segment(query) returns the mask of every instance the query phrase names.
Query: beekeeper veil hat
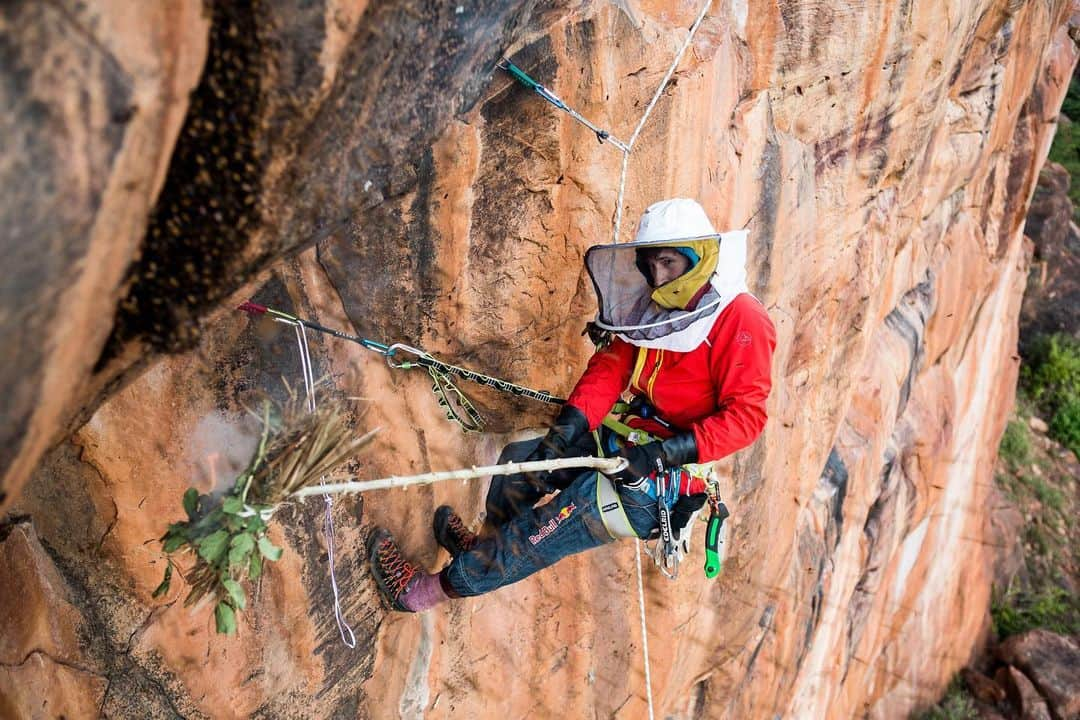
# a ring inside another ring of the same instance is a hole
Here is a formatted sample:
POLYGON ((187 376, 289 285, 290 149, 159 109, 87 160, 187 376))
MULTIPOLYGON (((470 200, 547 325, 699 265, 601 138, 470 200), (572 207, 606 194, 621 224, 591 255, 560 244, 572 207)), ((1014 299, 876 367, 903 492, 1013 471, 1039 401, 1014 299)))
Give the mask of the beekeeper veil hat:
POLYGON ((634 242, 593 246, 586 254, 585 263, 598 298, 597 327, 613 333, 635 346, 686 352, 695 348, 706 338, 718 313, 740 293, 748 291, 745 281, 746 230, 717 233, 701 205, 692 199, 678 198, 654 203, 643 213, 634 242), (677 250, 690 260, 690 268, 677 278, 655 289, 649 283, 649 273, 644 261, 644 250, 667 247, 677 250))

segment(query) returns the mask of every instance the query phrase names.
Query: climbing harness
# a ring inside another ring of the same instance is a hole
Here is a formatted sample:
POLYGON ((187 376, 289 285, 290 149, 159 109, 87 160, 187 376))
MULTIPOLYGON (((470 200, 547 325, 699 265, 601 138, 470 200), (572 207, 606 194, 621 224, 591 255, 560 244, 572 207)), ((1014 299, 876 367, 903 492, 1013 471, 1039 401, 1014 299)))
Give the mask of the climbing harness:
MULTIPOLYGON (((683 547, 688 544, 694 524, 693 517, 678 537, 673 537, 670 515, 684 481, 684 475, 702 480, 705 484, 710 513, 706 533, 706 552, 705 575, 710 579, 718 576, 721 566, 719 548, 721 532, 729 511, 720 498, 718 479, 710 463, 690 463, 661 473, 655 480, 643 479, 626 487, 645 493, 657 502, 660 527, 659 536, 651 546, 646 538, 646 551, 665 576, 675 580, 683 554, 683 547)), ((611 456, 620 451, 623 441, 638 445, 661 440, 658 436, 627 424, 624 420, 627 415, 634 415, 662 426, 669 426, 646 400, 638 395, 632 403, 618 402, 601 424, 609 432, 595 431, 594 436, 600 455, 611 456)), ((610 479, 600 474, 597 479, 597 503, 605 528, 613 538, 638 537, 628 520, 619 495, 610 479)))
POLYGON ((348 334, 249 300, 237 308, 251 315, 268 314, 280 321, 325 333, 338 338, 359 344, 366 349, 384 356, 390 368, 398 369, 425 368, 432 381, 432 390, 448 419, 458 424, 466 432, 477 432, 484 428, 484 419, 464 392, 454 384, 451 378, 456 377, 517 396, 530 398, 542 402, 561 405, 566 400, 554 396, 549 392, 536 390, 441 361, 425 351, 403 343, 389 345, 366 338, 348 334), (402 359, 409 355, 414 359, 402 359))

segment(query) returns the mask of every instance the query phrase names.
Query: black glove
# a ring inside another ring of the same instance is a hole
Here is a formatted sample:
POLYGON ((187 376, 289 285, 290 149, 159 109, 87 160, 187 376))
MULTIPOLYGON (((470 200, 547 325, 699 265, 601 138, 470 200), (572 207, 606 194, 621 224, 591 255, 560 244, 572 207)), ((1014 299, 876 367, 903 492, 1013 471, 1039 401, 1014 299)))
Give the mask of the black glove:
POLYGON ((673 533, 676 538, 682 538, 682 532, 690 523, 697 512, 701 510, 707 500, 708 495, 703 492, 690 495, 681 495, 672 507, 670 515, 670 522, 673 533))
POLYGON ((698 451, 693 433, 683 433, 664 440, 623 448, 617 455, 628 460, 628 466, 621 471, 610 476, 613 481, 625 484, 633 484, 655 473, 697 461, 698 451))
POLYGON ((526 461, 534 461, 558 459, 579 454, 572 451, 580 438, 589 431, 588 421, 583 413, 572 405, 564 404, 554 423, 536 448, 528 457, 526 461))

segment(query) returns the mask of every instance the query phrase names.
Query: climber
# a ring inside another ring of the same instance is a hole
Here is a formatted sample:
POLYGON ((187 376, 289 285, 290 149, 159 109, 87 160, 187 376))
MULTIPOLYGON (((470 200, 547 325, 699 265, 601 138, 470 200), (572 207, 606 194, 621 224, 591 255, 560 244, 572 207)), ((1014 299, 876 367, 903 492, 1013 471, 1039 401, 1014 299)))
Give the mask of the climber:
POLYGON ((618 455, 629 461, 625 469, 610 477, 595 472, 565 471, 492 477, 482 529, 474 534, 448 505, 437 509, 433 521, 434 538, 452 555, 449 565, 433 575, 406 559, 388 530, 376 527, 367 547, 377 588, 393 610, 420 612, 448 599, 483 594, 522 579, 565 557, 625 537, 654 538, 667 521, 671 535, 682 542, 707 498, 708 464, 751 444, 764 428, 775 330, 762 304, 748 292, 745 280, 746 231, 717 233, 697 201, 675 198, 651 205, 642 216, 634 242, 595 246, 586 253, 586 267, 597 291, 599 310, 593 327, 610 340, 593 357, 545 437, 511 444, 504 449, 499 463, 592 455, 618 455), (628 388, 633 400, 618 419, 608 416, 628 388), (536 506, 546 495, 558 492, 548 502, 536 506))

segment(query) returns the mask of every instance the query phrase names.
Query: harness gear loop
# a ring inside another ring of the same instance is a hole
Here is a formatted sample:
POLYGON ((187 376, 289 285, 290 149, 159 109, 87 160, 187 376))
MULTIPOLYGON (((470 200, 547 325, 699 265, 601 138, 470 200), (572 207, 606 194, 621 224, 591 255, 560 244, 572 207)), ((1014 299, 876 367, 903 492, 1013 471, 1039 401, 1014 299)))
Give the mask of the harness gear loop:
POLYGON ((597 473, 597 506, 600 510, 601 518, 605 528, 613 539, 624 538, 639 538, 631 524, 623 506, 622 500, 609 477, 602 473, 597 473))

